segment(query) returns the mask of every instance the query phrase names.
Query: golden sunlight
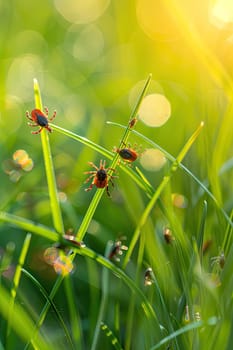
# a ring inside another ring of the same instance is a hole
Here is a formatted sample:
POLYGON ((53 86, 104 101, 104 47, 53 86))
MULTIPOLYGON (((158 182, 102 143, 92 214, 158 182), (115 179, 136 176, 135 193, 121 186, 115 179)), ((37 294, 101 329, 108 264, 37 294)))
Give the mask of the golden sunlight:
POLYGON ((216 21, 217 21, 219 25, 222 25, 226 23, 233 22, 233 1, 231 0, 217 0, 214 5, 211 12, 212 18, 216 21))

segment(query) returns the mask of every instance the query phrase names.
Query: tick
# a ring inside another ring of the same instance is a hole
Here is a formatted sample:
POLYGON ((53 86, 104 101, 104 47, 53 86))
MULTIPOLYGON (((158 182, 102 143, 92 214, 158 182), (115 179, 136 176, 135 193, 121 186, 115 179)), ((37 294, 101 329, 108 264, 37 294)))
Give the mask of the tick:
POLYGON ((85 174, 90 174, 90 175, 85 182, 86 183, 90 181, 93 178, 91 185, 87 188, 86 187, 85 191, 91 191, 94 185, 98 188, 105 188, 108 196, 110 197, 109 189, 108 185, 110 180, 112 186, 114 186, 113 179, 117 176, 109 175, 108 173, 109 169, 111 171, 115 171, 115 169, 109 168, 105 168, 106 163, 104 159, 104 161, 100 160, 100 163, 98 168, 93 162, 89 162, 89 165, 96 169, 92 171, 85 172, 85 174))
POLYGON ((126 147, 122 148, 115 148, 114 151, 118 153, 123 160, 127 163, 131 163, 135 161, 139 157, 139 153, 137 152, 135 148, 127 147, 129 148, 126 147))
POLYGON ((29 126, 34 127, 39 126, 39 129, 36 131, 32 131, 32 134, 39 134, 42 130, 44 128, 48 130, 50 132, 52 132, 52 130, 50 126, 49 125, 49 121, 52 121, 56 116, 56 111, 54 111, 52 117, 50 118, 48 117, 49 111, 48 113, 48 108, 45 108, 45 113, 43 112, 39 109, 33 109, 30 114, 27 110, 26 115, 26 117, 33 123, 28 123, 29 126))

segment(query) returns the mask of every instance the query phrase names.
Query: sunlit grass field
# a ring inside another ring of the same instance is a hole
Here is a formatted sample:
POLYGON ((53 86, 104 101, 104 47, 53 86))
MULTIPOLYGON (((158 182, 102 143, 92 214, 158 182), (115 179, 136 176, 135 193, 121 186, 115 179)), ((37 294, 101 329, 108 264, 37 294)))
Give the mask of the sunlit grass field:
POLYGON ((60 0, 43 1, 0 1, 0 61, 0 165, 0 350, 40 349, 116 350, 231 350, 233 341, 232 269, 233 263, 232 217, 233 189, 233 78, 233 9, 231 1, 136 0, 124 1, 107 0, 65 1, 60 0))

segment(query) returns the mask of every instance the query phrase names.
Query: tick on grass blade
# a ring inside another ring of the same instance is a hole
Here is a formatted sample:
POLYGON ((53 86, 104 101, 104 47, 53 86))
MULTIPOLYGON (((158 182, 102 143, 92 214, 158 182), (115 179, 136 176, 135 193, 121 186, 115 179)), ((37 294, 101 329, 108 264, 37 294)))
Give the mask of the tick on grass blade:
POLYGON ((126 236, 125 238, 124 236, 119 238, 112 243, 112 245, 108 258, 111 259, 112 259, 118 262, 120 261, 120 256, 124 253, 122 252, 128 250, 128 247, 121 242, 124 240, 126 240, 126 236))
POLYGON ((135 147, 133 148, 129 147, 119 148, 114 148, 114 150, 113 151, 118 153, 123 160, 127 163, 131 163, 135 161, 136 161, 140 154, 137 152, 135 147))
POLYGON ((115 169, 109 168, 105 168, 106 163, 104 159, 104 161, 100 160, 100 163, 98 168, 93 162, 89 162, 89 165, 96 169, 92 171, 85 172, 85 174, 90 174, 90 175, 85 182, 86 183, 90 181, 93 178, 91 185, 87 188, 86 187, 85 191, 91 191, 94 185, 98 188, 105 188, 108 196, 110 197, 109 188, 108 186, 109 180, 114 187, 113 178, 116 178, 116 176, 110 175, 109 176, 108 171, 115 171, 115 169))
POLYGON ((34 127, 39 126, 39 129, 36 131, 32 131, 32 134, 39 134, 42 130, 44 128, 48 130, 50 132, 52 132, 52 130, 50 126, 49 125, 49 121, 52 121, 56 116, 56 111, 54 111, 52 117, 50 118, 48 117, 49 111, 48 113, 48 108, 45 108, 45 113, 43 112, 39 109, 33 109, 30 114, 27 110, 26 115, 26 117, 32 122, 28 123, 29 126, 34 127))

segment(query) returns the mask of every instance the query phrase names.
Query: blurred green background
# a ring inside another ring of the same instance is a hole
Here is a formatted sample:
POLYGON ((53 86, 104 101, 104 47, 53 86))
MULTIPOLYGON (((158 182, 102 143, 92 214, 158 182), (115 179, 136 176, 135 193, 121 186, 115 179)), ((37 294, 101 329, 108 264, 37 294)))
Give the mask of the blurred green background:
MULTIPOLYGON (((89 0, 84 3, 80 1, 23 1, 0 2, 1 26, 0 36, 1 48, 0 116, 1 164, 1 203, 11 211, 26 211, 27 215, 37 220, 51 211, 45 200, 46 184, 42 160, 40 139, 38 135, 31 135, 24 112, 34 109, 33 78, 38 78, 44 104, 50 111, 57 110, 56 124, 86 137, 110 150, 119 143, 123 130, 105 124, 107 120, 126 124, 135 102, 136 90, 139 94, 144 79, 152 72, 153 78, 149 92, 162 92, 171 103, 171 117, 166 124, 158 128, 150 128, 139 122, 136 129, 153 140, 175 156, 189 136, 201 121, 205 121, 205 131, 187 158, 186 164, 202 180, 212 181, 218 199, 222 200, 218 182, 218 174, 221 167, 232 155, 231 101, 232 97, 232 38, 233 32, 230 20, 223 22, 224 14, 230 16, 231 12, 210 1, 129 1, 89 0), (3 162, 10 160, 17 149, 24 149, 35 164, 33 170, 23 175, 15 184, 11 182, 5 168, 10 167, 3 162)), ((59 188, 75 207, 76 215, 85 211, 90 196, 83 191, 85 177, 82 172, 88 169, 87 161, 100 161, 98 154, 54 132, 50 137, 59 188)), ((148 173, 153 185, 160 181, 156 173, 148 173)), ((227 173, 226 193, 226 204, 231 197, 228 186, 230 177, 227 173)), ((184 190, 178 180, 175 191, 184 190)), ((131 143, 143 143, 132 136, 131 143)))
MULTIPOLYGON (((42 0, 38 1, 16 0, 8 1, 0 0, 0 142, 1 184, 0 189, 1 209, 52 227, 46 180, 40 139, 40 135, 32 135, 24 112, 34 109, 33 78, 37 78, 41 89, 43 104, 49 108, 51 115, 55 108, 58 114, 53 123, 84 136, 110 150, 120 142, 123 130, 105 123, 111 121, 126 125, 135 101, 135 91, 139 92, 144 80, 152 72, 152 81, 148 93, 156 92, 164 94, 171 104, 171 117, 166 124, 158 128, 150 128, 139 121, 135 129, 150 138, 175 156, 201 121, 205 122, 204 130, 184 161, 185 165, 210 188, 224 209, 229 213, 232 207, 232 151, 233 43, 233 10, 227 1, 187 0, 130 0, 126 1, 114 0, 42 0), (35 167, 28 172, 21 169, 15 178, 10 175, 13 153, 19 149, 26 150, 35 167)), ((92 161, 98 164, 101 156, 92 150, 54 131, 50 136, 51 146, 66 229, 72 228, 76 231, 88 207, 94 191, 86 193, 84 183, 86 176, 82 172, 91 170, 87 162, 92 161)), ((121 173, 112 191, 112 199, 104 196, 86 236, 86 243, 98 252, 103 253, 106 241, 122 234, 130 236, 148 199, 126 175, 121 173)), ((181 194, 187 199, 188 207, 180 212, 188 237, 197 225, 197 215, 204 196, 192 179, 179 170, 172 181, 172 192, 181 194)), ((18 229, 0 224, 0 245, 4 249, 9 241, 16 242, 16 251, 20 250, 23 237, 18 229)), ((210 217, 209 237, 226 224, 222 217, 217 219, 214 211, 210 217)), ((33 270, 47 271, 37 254, 30 256, 30 265, 33 270)), ((162 171, 154 172, 144 171, 153 186, 157 186, 163 175, 162 171)), ((35 251, 42 250, 50 243, 37 238, 35 242, 35 251)), ((222 242, 222 237, 216 233, 213 246, 215 254, 222 242)), ((133 135, 129 142, 142 145, 142 149, 149 146, 133 135)), ((153 215, 154 221, 158 223, 160 214, 154 210, 153 215)))

